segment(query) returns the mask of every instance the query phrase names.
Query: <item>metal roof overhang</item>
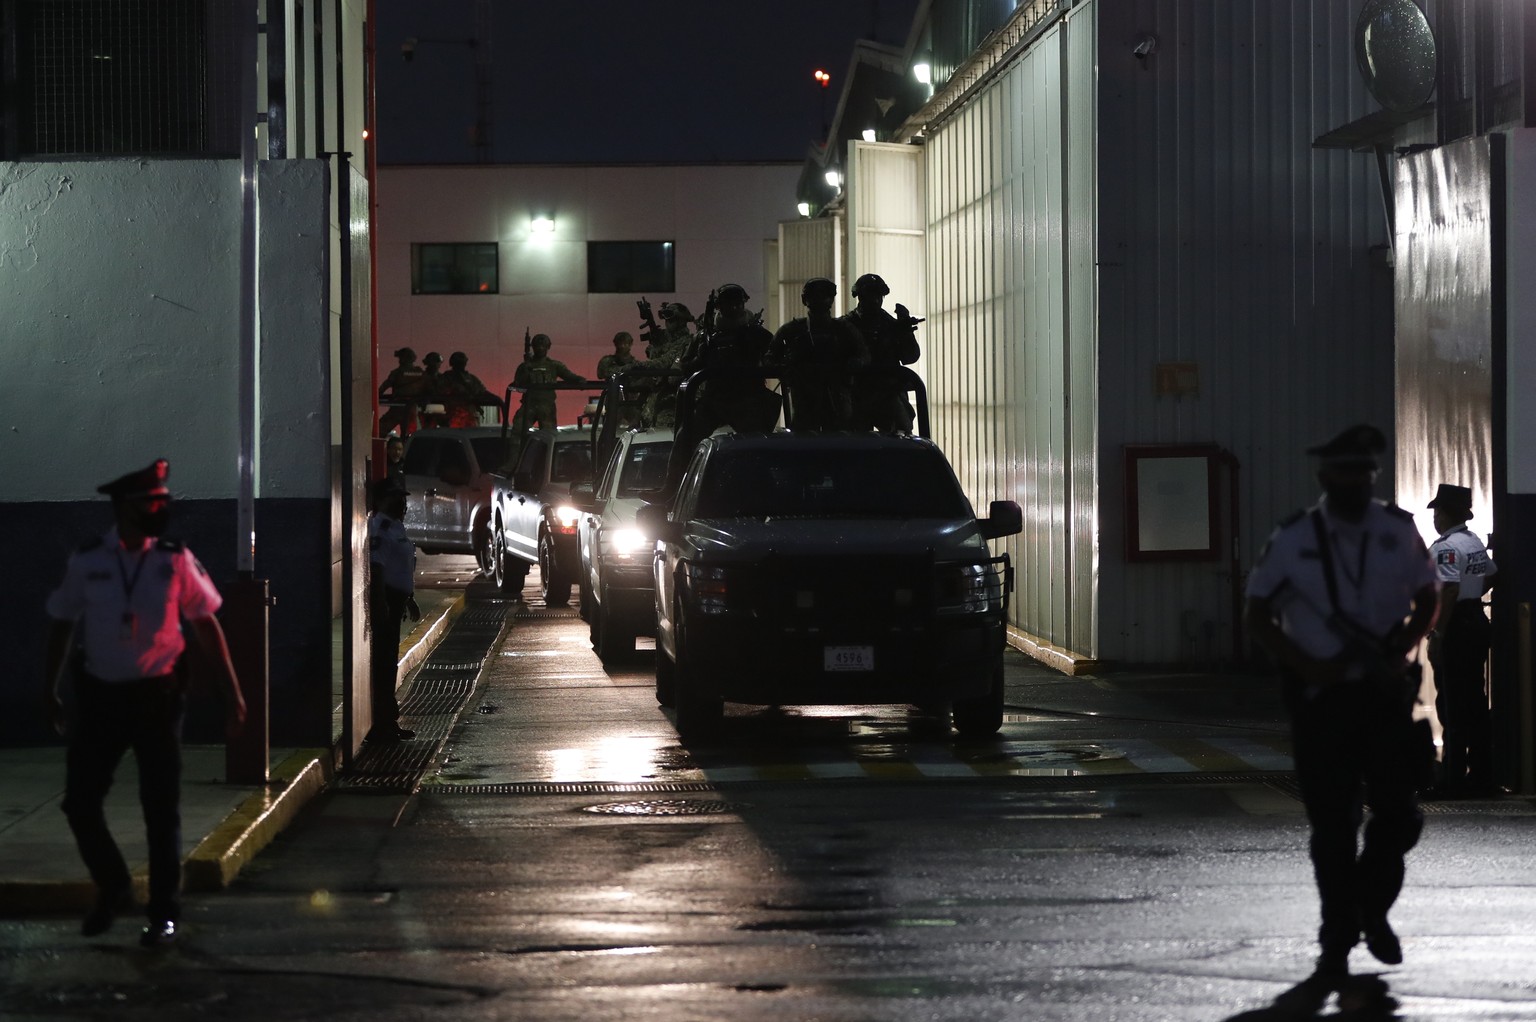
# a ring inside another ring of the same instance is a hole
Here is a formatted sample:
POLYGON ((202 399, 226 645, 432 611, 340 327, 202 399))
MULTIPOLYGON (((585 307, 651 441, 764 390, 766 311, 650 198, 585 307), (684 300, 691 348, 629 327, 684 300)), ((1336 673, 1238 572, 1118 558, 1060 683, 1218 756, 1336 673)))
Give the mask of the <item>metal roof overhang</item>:
POLYGON ((1318 149, 1343 149, 1361 153, 1371 153, 1381 146, 1390 146, 1399 128, 1433 114, 1435 107, 1432 102, 1406 111, 1379 110, 1324 133, 1313 140, 1312 147, 1318 149))

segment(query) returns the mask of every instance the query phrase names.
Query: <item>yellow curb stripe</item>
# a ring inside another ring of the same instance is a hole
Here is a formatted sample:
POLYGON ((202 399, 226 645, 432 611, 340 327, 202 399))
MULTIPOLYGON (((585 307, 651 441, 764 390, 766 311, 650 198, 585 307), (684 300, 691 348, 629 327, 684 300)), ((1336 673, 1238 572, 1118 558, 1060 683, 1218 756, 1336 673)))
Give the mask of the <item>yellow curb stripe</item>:
POLYGON ((273 771, 273 780, 264 791, 256 792, 238 807, 195 848, 184 864, 184 888, 189 891, 216 891, 228 886, 244 866, 266 847, 331 780, 331 756, 326 750, 302 750, 291 755, 273 771))

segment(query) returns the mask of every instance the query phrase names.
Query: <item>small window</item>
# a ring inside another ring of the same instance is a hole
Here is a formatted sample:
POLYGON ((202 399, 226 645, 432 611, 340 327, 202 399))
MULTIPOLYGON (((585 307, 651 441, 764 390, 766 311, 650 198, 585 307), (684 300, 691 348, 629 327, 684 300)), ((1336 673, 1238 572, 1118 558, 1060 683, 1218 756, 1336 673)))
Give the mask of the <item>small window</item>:
POLYGON ((496 294, 498 290, 498 245, 493 243, 412 244, 412 294, 496 294))
POLYGON ((589 242, 587 247, 588 289, 589 293, 667 293, 675 291, 675 247, 672 241, 612 241, 608 242, 589 242))

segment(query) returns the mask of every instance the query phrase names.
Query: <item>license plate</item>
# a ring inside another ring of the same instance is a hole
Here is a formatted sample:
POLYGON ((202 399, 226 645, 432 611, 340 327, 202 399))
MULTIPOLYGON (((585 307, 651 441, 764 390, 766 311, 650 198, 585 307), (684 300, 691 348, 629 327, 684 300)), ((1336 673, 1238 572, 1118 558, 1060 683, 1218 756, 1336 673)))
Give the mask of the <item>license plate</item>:
POLYGON ((866 671, 874 671, 874 646, 827 646, 824 650, 824 670, 829 672, 866 671))

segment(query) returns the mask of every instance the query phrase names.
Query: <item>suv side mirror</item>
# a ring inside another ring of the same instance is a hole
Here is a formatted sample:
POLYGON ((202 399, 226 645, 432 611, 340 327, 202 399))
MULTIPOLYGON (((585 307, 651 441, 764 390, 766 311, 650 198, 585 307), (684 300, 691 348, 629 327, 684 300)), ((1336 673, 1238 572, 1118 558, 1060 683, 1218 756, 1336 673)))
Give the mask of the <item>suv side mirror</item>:
POLYGON ((636 525, 648 539, 676 542, 681 538, 682 524, 668 520, 669 506, 663 503, 645 503, 636 511, 636 525))
POLYGON ((989 517, 981 520, 977 523, 984 539, 994 539, 1021 533, 1023 526, 1022 510, 1016 502, 1009 500, 999 500, 990 502, 989 517))

